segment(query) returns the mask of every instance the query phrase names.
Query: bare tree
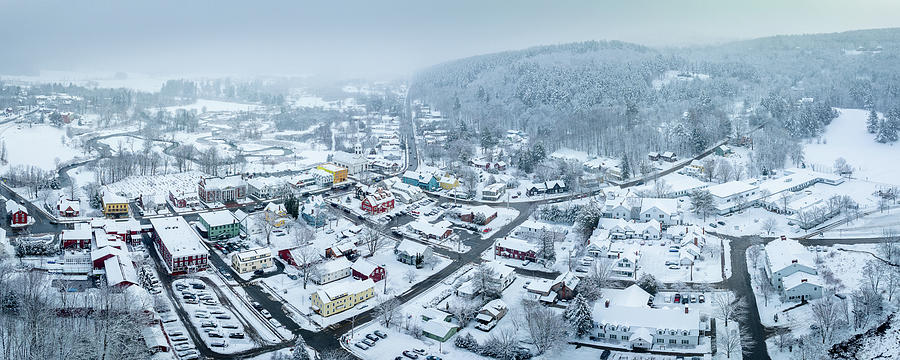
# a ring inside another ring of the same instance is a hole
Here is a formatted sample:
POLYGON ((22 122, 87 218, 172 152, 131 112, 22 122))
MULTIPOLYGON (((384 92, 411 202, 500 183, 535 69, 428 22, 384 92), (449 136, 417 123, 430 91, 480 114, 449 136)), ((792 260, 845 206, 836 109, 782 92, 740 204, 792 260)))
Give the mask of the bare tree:
POLYGON ((473 281, 473 289, 476 293, 480 292, 483 301, 487 298, 491 299, 498 298, 501 294, 499 278, 494 269, 485 263, 477 265, 474 272, 473 281))
POLYGON ((303 279, 303 286, 305 290, 310 280, 314 281, 318 281, 321 274, 321 272, 317 264, 321 259, 321 255, 314 249, 308 246, 304 245, 292 252, 292 256, 297 267, 300 275, 303 279))
POLYGON ((410 268, 404 273, 404 279, 408 281, 408 283, 412 283, 416 279, 417 273, 414 269, 410 268))
POLYGON ((382 325, 389 328, 398 320, 398 316, 399 310, 401 304, 399 300, 395 297, 392 296, 387 299, 379 303, 376 307, 377 315, 382 325))
POLYGON ((813 315, 813 322, 817 327, 816 334, 823 344, 827 344, 833 337, 834 333, 841 323, 840 312, 836 303, 826 297, 817 300, 810 303, 809 307, 813 315))
POLYGON ((728 182, 732 177, 734 171, 731 163, 727 161, 723 160, 718 162, 717 169, 717 176, 719 181, 723 183, 728 182))
POLYGON ((385 229, 382 225, 377 227, 368 227, 364 229, 360 236, 360 240, 365 246, 368 252, 369 256, 374 256, 377 251, 385 247, 392 240, 389 238, 383 235, 385 229))
POLYGON ((727 327, 722 333, 718 334, 717 340, 717 344, 720 349, 724 350, 727 359, 733 355, 741 351, 742 346, 749 348, 753 340, 749 335, 749 330, 745 327, 742 326, 737 328, 731 327, 732 328, 727 327))
POLYGON ((448 311, 456 318, 460 326, 463 327, 467 326, 471 320, 475 317, 481 306, 481 304, 473 301, 457 301, 447 306, 448 311))
POLYGON ((777 218, 776 220, 774 216, 771 216, 764 220, 762 224, 762 228, 768 235, 772 234, 777 227, 777 218))
POLYGON ((663 179, 658 177, 654 180, 653 187, 653 192, 656 197, 660 198, 667 197, 672 187, 663 179))
POLYGON ((708 182, 712 182, 713 178, 717 174, 716 169, 717 163, 713 158, 708 158, 703 161, 703 172, 706 177, 708 182))
POLYGON ((540 306, 528 306, 524 312, 526 328, 528 332, 529 338, 533 343, 538 355, 543 354, 554 346, 559 344, 565 337, 565 331, 560 330, 568 327, 565 321, 559 314, 547 308, 540 306))
POLYGON ((730 319, 736 321, 746 314, 746 302, 729 291, 724 291, 720 292, 717 292, 712 295, 710 301, 713 306, 713 314, 725 320, 725 326, 727 327, 730 319))
POLYGON ((770 297, 775 294, 775 288, 768 279, 765 269, 761 267, 758 270, 758 274, 753 280, 754 284, 757 288, 760 294, 764 296, 765 306, 768 306, 768 301, 770 297))
POLYGON ((270 240, 271 235, 276 227, 274 221, 269 221, 266 216, 265 212, 260 212, 255 216, 257 225, 262 232, 265 236, 265 246, 271 245, 270 240))

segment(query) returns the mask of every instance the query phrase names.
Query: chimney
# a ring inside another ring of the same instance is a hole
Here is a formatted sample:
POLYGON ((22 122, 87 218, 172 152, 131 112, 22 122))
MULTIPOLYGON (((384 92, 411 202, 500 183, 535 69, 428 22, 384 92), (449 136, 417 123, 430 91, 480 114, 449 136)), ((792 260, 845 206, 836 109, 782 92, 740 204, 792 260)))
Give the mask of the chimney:
POLYGON ((696 237, 694 237, 694 244, 695 246, 699 246, 698 243, 698 238, 696 237))
POLYGON ((801 279, 801 283, 806 283, 808 279, 804 278, 805 279, 801 279))
POLYGON ((608 308, 609 308, 610 302, 609 298, 608 300, 607 298, 605 301, 605 307, 608 308))
POLYGON ((686 305, 684 309, 685 314, 688 314, 689 313, 689 309, 686 305))
POLYGON ((791 262, 793 264, 798 263, 798 260, 796 259, 792 259, 791 262))

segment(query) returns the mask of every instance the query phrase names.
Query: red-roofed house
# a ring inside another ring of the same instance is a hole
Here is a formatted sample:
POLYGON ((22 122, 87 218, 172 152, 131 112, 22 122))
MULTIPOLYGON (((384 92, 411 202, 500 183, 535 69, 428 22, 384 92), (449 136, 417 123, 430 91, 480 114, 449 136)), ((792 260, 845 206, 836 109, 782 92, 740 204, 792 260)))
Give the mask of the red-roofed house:
POLYGON ((371 279, 375 282, 377 282, 384 278, 385 274, 385 269, 369 261, 363 260, 358 260, 351 267, 352 271, 352 275, 355 279, 364 280, 371 279))

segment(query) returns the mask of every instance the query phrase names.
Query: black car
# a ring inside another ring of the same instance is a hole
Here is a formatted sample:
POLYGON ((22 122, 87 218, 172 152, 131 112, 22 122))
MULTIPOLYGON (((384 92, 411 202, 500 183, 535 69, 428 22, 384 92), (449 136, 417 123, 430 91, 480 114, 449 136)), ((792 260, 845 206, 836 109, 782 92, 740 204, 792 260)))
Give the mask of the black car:
POLYGON ((685 296, 686 297, 682 297, 681 302, 681 304, 688 304, 690 301, 689 297, 685 296))
POLYGON ((245 337, 243 333, 239 332, 233 332, 229 334, 229 338, 238 339, 242 339, 245 337))
POLYGON ((194 283, 190 286, 195 289, 204 289, 207 287, 204 284, 200 283, 194 283))
POLYGON ((724 226, 725 225, 727 224, 723 221, 718 221, 717 223, 720 225, 724 226))

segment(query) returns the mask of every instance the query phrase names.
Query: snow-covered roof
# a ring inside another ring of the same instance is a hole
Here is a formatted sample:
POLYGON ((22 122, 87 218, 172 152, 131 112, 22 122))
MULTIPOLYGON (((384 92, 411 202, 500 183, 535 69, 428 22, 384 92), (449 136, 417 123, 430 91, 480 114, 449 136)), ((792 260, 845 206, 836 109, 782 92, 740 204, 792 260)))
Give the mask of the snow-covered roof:
POLYGON ((81 204, 80 200, 75 200, 69 199, 64 195, 60 195, 57 205, 60 210, 64 211, 70 208, 76 212, 80 212, 81 204))
POLYGON ((804 283, 809 283, 823 288, 823 283, 820 277, 816 275, 809 274, 804 272, 796 272, 784 277, 782 281, 785 291, 796 287, 804 283))
POLYGON ((321 300, 325 303, 332 301, 346 295, 355 294, 365 291, 370 288, 373 288, 375 283, 372 279, 366 279, 368 280, 359 281, 339 282, 321 289, 316 292, 321 300))
POLYGON ((65 229, 61 231, 60 237, 64 240, 77 240, 86 239, 91 240, 93 232, 89 225, 86 223, 76 223, 74 229, 65 229))
POLYGON ((346 152, 342 151, 338 151, 333 153, 332 160, 337 163, 352 165, 363 165, 367 163, 365 156, 357 154, 353 154, 346 152))
POLYGON ((419 232, 436 237, 440 237, 444 235, 449 228, 450 227, 440 226, 443 224, 441 223, 432 224, 424 221, 417 220, 408 224, 409 227, 415 231, 419 232))
POLYGON ((593 319, 600 324, 606 324, 623 325, 635 328, 640 327, 652 329, 695 330, 699 330, 700 324, 700 312, 696 310, 689 311, 685 313, 684 309, 680 307, 670 308, 655 308, 639 307, 617 306, 612 305, 607 308, 603 302, 598 302, 594 305, 593 312, 593 319))
POLYGON ((21 211, 26 213, 27 215, 27 208, 19 204, 15 201, 11 199, 7 200, 5 205, 6 207, 6 211, 7 215, 15 213, 21 211))
POLYGON ((535 280, 528 284, 527 289, 529 291, 539 293, 545 293, 549 292, 556 283, 557 282, 545 279, 538 279, 540 280, 535 280))
POLYGON ((353 270, 365 275, 370 275, 373 271, 379 267, 378 265, 367 260, 360 259, 353 263, 351 267, 353 270))
POLYGON ((272 257, 272 249, 263 247, 259 247, 257 248, 251 249, 234 254, 240 261, 248 261, 262 257, 260 256, 267 257, 265 256, 272 257))
POLYGON ((110 191, 104 191, 102 198, 103 204, 115 204, 126 203, 128 202, 126 198, 110 191))
POLYGON ((779 271, 789 266, 793 263, 797 263, 813 269, 817 268, 812 254, 802 245, 797 241, 788 239, 784 240, 778 239, 772 241, 765 245, 766 254, 772 271, 779 271))
POLYGON ((497 318, 501 312, 508 308, 506 303, 500 299, 494 299, 489 302, 482 307, 480 311, 485 311, 489 313, 492 317, 497 318))
POLYGON ((410 255, 420 255, 425 253, 428 247, 428 245, 423 244, 413 241, 407 239, 403 239, 396 249, 399 253, 404 253, 410 255))
POLYGON ((158 236, 169 252, 174 257, 181 257, 208 254, 208 250, 202 246, 200 238, 183 217, 174 217, 154 218, 150 220, 158 236))
POLYGON ((278 204, 271 202, 270 202, 265 206, 264 211, 273 213, 278 214, 287 212, 286 211, 285 206, 282 204, 278 204))
POLYGON ((653 337, 649 329, 645 328, 638 328, 633 331, 631 335, 628 339, 629 342, 633 342, 639 340, 641 340, 647 343, 652 343, 653 337))
POLYGON ((352 265, 352 263, 344 257, 339 258, 325 262, 319 265, 319 270, 324 274, 329 274, 338 272, 343 271, 349 269, 352 265))
POLYGON ((485 265, 490 267, 499 277, 501 279, 505 278, 514 272, 514 268, 510 266, 497 262, 491 261, 487 261, 489 262, 485 262, 485 265))
POLYGON ((440 337, 444 337, 451 331, 458 327, 455 324, 441 320, 433 319, 423 323, 422 327, 422 331, 426 333, 434 335, 440 337))
POLYGON ((169 348, 168 342, 160 329, 156 326, 149 326, 145 327, 141 330, 141 334, 144 340, 146 348, 155 348, 160 347, 169 348))
POLYGON ((652 208, 657 208, 663 212, 667 214, 673 214, 677 213, 678 209, 678 200, 674 199, 664 198, 642 198, 642 213, 652 208))
POLYGON ((430 319, 438 319, 442 321, 446 318, 452 314, 433 308, 428 307, 420 311, 420 315, 430 319))
POLYGON ((239 221, 242 221, 248 217, 249 215, 241 209, 236 209, 233 214, 235 218, 239 221))
POLYGON ((237 220, 234 216, 234 214, 227 210, 223 209, 224 210, 219 210, 210 212, 200 213, 199 215, 208 225, 213 227, 227 225, 237 222, 237 220))
POLYGON ((114 256, 107 258, 104 262, 104 267, 106 274, 108 285, 134 284, 138 284, 137 275, 132 260, 128 257, 127 254, 123 256, 114 256))
POLYGON ((537 246, 528 242, 520 239, 508 237, 501 239, 497 240, 497 245, 504 248, 517 250, 521 252, 533 251, 537 252, 537 246))
POLYGON ((247 183, 242 179, 241 175, 234 175, 221 178, 217 177, 204 178, 204 188, 207 190, 216 189, 235 188, 240 187, 245 185, 247 183))
POLYGON ((647 304, 652 295, 647 292, 635 284, 621 290, 615 289, 609 289, 604 291, 605 298, 610 301, 610 306, 633 307, 641 307, 645 308, 649 307, 647 304))
POLYGON ((754 190, 758 187, 749 183, 745 181, 732 181, 721 184, 710 186, 707 190, 714 196, 720 198, 726 198, 734 195, 743 193, 754 190))
POLYGON ((335 173, 344 170, 348 170, 344 168, 330 163, 325 163, 320 165, 317 167, 328 172, 335 173))

